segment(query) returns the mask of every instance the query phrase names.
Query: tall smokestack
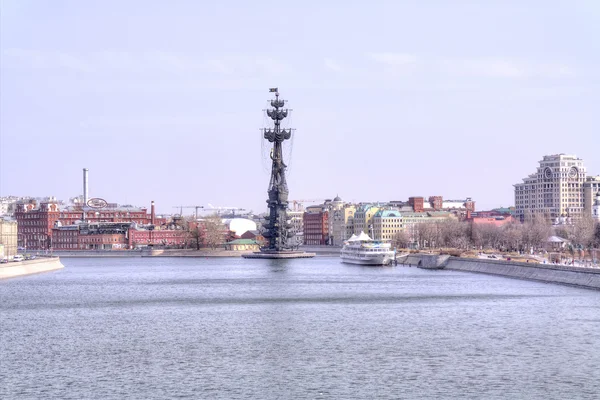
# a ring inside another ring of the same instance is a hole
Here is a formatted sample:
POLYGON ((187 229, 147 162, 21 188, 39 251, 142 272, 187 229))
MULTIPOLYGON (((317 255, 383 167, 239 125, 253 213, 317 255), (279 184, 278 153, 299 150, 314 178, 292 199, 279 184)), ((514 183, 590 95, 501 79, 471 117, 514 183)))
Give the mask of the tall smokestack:
POLYGON ((88 171, 90 171, 86 168, 83 168, 83 192, 84 202, 84 206, 87 205, 88 199, 89 201, 88 194, 88 171))
POLYGON ((154 225, 155 223, 155 202, 153 201, 151 201, 151 224, 154 225))

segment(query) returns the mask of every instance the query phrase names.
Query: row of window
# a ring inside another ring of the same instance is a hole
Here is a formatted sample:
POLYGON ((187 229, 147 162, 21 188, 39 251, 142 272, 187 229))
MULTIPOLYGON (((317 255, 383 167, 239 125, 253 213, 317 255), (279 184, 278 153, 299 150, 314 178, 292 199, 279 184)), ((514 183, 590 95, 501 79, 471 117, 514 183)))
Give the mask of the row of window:
POLYGON ((78 234, 78 232, 73 230, 69 230, 71 231, 56 231, 52 234, 60 237, 63 236, 74 236, 78 234))
POLYGON ((37 219, 39 220, 29 221, 20 221, 20 225, 29 226, 46 226, 48 223, 49 222, 45 220, 41 220, 37 219))
POLYGON ((116 238, 106 238, 107 237, 101 238, 87 238, 83 237, 79 240, 83 243, 101 243, 116 242, 120 241, 116 238))

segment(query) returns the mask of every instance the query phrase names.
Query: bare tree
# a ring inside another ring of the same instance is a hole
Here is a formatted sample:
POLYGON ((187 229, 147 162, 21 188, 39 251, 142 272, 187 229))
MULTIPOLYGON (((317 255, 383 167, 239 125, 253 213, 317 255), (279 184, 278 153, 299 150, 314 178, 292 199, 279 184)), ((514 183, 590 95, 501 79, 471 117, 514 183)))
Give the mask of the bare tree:
POLYGON ((205 234, 204 229, 203 229, 197 224, 195 224, 195 226, 191 228, 188 232, 189 232, 189 239, 193 246, 197 248, 195 249, 199 251, 204 244, 205 240, 205 234))
POLYGON ((523 241, 526 247, 534 249, 542 247, 546 244, 547 240, 551 233, 551 227, 547 219, 542 215, 536 214, 531 221, 526 222, 523 226, 523 241))
POLYGON ((585 214, 579 219, 577 219, 573 225, 573 229, 572 242, 576 245, 581 248, 587 248, 591 246, 594 240, 596 224, 593 218, 590 214, 585 214))
POLYGON ((221 219, 218 215, 214 214, 206 217, 200 222, 200 229, 204 229, 204 244, 212 249, 214 249, 223 243, 227 234, 227 230, 221 219))
POLYGON ((502 241, 506 249, 507 250, 520 251, 523 239, 523 228, 522 224, 515 222, 510 223, 506 224, 502 227, 502 241))
POLYGON ((463 222, 453 219, 449 219, 437 224, 439 232, 438 242, 440 247, 450 247, 458 249, 467 249, 471 243, 470 236, 471 238, 471 226, 468 222, 463 222))
POLYGON ((393 246, 397 248, 408 248, 411 242, 411 240, 408 234, 404 231, 399 231, 401 232, 396 233, 392 242, 393 246))
POLYGON ((439 243, 439 236, 438 227, 436 223, 428 222, 420 222, 422 223, 417 223, 414 230, 415 234, 415 240, 417 241, 419 248, 429 248, 439 243))
POLYGON ((472 229, 472 235, 473 241, 477 247, 482 248, 501 249, 502 245, 504 241, 504 235, 501 227, 489 224, 481 224, 479 225, 475 225, 472 229))
POLYGON ((572 240, 572 233, 568 228, 570 227, 567 225, 562 225, 555 228, 554 229, 554 234, 559 237, 564 239, 571 240, 572 240))

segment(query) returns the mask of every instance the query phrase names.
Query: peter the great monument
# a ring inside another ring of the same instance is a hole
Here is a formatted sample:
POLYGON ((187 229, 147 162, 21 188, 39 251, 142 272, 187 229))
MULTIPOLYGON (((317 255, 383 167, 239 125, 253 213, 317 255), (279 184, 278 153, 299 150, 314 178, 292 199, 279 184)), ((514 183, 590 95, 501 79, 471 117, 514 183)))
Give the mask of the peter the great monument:
POLYGON ((283 142, 291 138, 292 130, 281 128, 281 121, 288 116, 288 109, 284 109, 285 101, 279 98, 278 88, 271 88, 270 92, 275 93, 275 99, 270 101, 271 108, 266 110, 267 116, 273 120, 274 128, 263 128, 264 138, 273 144, 270 154, 272 165, 267 202, 269 210, 269 215, 265 217, 263 236, 269 241, 259 252, 243 255, 247 258, 307 258, 314 257, 315 253, 309 253, 293 250, 289 242, 296 233, 291 230, 292 226, 287 217, 288 197, 289 192, 285 175, 286 165, 283 159, 283 142))

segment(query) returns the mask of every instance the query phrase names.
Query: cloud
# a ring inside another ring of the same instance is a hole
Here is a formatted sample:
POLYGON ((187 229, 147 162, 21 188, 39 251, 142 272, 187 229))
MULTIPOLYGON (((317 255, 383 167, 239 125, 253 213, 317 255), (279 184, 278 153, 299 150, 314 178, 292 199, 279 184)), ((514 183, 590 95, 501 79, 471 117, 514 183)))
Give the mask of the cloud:
POLYGON ((290 67, 282 61, 269 57, 250 57, 248 58, 242 58, 241 63, 247 63, 254 64, 255 67, 264 71, 269 74, 273 74, 280 75, 290 70, 290 67))
POLYGON ((575 69, 569 66, 563 65, 550 65, 547 64, 539 66, 538 71, 540 75, 549 78, 556 78, 575 77, 576 73, 575 69))
POLYGON ((222 74, 232 74, 234 71, 230 64, 227 63, 222 60, 218 59, 210 59, 203 62, 203 68, 211 72, 222 74))
POLYGON ((451 73, 461 75, 471 75, 489 77, 520 78, 526 76, 525 69, 510 61, 498 59, 453 59, 451 60, 442 60, 441 63, 442 68, 451 73))
POLYGON ((342 67, 334 60, 330 58, 325 58, 324 61, 325 68, 332 71, 337 72, 338 72, 342 71, 342 67))
POLYGON ((416 64, 417 58, 415 55, 403 53, 381 52, 383 53, 368 53, 367 56, 371 59, 379 63, 384 64, 390 66, 404 66, 416 64))
POLYGON ((472 58, 470 59, 447 59, 440 62, 442 69, 450 73, 460 75, 475 76, 497 78, 511 78, 516 79, 540 77, 545 78, 560 78, 574 76, 575 74, 572 68, 564 65, 529 62, 497 58, 472 58))
POLYGON ((108 50, 74 53, 54 51, 41 51, 33 49, 8 49, 3 51, 2 63, 3 67, 47 69, 64 69, 68 70, 100 73, 120 71, 125 72, 133 72, 159 70, 178 74, 183 72, 198 71, 224 75, 238 75, 273 74, 280 75, 290 71, 289 65, 272 57, 260 55, 224 55, 204 58, 191 54, 162 51, 133 52, 108 50))

